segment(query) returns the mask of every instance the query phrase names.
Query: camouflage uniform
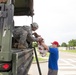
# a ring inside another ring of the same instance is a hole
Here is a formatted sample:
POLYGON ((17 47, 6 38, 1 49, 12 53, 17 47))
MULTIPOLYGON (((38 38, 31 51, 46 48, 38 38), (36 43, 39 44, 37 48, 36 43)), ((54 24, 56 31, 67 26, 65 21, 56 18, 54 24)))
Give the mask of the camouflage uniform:
POLYGON ((28 45, 26 41, 26 40, 30 43, 34 42, 32 41, 37 41, 37 38, 33 37, 32 32, 31 26, 21 26, 23 27, 14 28, 13 33, 14 38, 16 38, 19 42, 20 43, 24 45, 26 47, 28 47, 28 45))

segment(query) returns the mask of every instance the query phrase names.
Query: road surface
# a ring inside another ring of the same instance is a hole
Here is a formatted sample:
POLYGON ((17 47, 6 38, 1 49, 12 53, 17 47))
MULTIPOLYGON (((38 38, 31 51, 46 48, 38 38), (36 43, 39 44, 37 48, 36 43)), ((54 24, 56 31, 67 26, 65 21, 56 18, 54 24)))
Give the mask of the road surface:
MULTIPOLYGON (((61 52, 60 50, 59 54, 60 58, 59 56, 59 63, 58 61, 59 68, 58 75, 76 75, 76 54, 75 53, 71 53, 61 52)), ((42 71, 42 75, 47 75, 48 69, 48 62, 44 62, 46 63, 40 63, 41 71, 42 71)), ((30 70, 29 71, 29 75, 39 75, 38 71, 37 66, 36 64, 32 64, 30 70)))

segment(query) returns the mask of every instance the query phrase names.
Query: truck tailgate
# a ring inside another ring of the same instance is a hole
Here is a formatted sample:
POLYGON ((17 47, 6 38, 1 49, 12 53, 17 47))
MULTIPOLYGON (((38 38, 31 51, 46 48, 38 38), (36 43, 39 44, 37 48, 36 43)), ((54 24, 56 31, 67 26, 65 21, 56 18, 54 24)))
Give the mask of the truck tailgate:
POLYGON ((26 75, 27 74, 32 62, 33 56, 33 49, 25 49, 27 50, 19 51, 14 51, 12 57, 13 61, 12 59, 12 71, 13 75, 26 75))

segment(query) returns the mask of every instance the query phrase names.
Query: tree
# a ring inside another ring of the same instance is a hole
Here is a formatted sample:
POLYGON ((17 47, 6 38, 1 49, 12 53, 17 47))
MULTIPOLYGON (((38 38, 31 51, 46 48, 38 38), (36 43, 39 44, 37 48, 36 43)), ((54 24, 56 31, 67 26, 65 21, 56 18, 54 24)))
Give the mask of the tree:
POLYGON ((61 45, 61 47, 67 47, 67 45, 64 41, 61 45))
POLYGON ((68 42, 69 49, 75 49, 76 43, 76 39, 73 39, 68 42))
POLYGON ((69 41, 68 44, 70 47, 75 47, 76 45, 76 39, 73 39, 69 41))

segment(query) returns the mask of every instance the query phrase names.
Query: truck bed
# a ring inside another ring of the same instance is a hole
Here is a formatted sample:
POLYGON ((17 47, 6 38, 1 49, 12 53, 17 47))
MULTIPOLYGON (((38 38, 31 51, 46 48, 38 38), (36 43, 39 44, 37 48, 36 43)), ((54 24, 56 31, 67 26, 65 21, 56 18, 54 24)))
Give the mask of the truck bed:
POLYGON ((33 49, 26 49, 22 50, 14 49, 12 51, 12 60, 13 58, 12 63, 12 71, 13 75, 27 75, 29 69, 31 65, 33 58, 33 49))

